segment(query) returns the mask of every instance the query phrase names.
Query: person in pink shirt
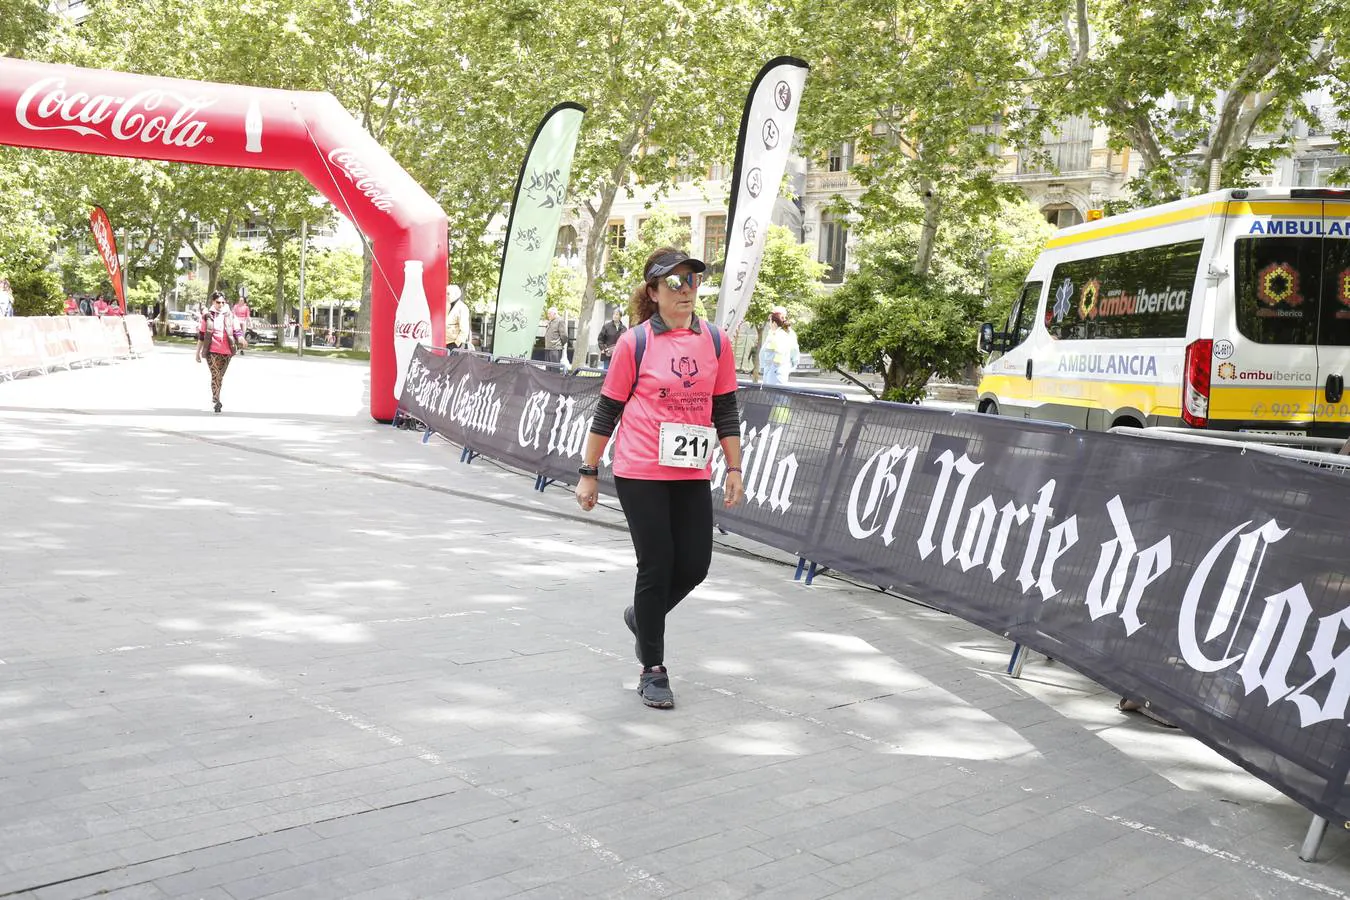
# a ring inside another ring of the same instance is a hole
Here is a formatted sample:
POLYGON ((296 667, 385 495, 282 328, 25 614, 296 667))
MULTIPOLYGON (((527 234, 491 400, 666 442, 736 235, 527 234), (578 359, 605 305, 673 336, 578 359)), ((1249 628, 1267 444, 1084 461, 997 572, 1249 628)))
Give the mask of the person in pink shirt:
POLYGON ((94 311, 97 316, 102 317, 108 313, 109 306, 106 300, 100 295, 96 300, 94 304, 94 311))
POLYGON ((593 510, 598 498, 598 466, 608 442, 614 436, 612 465, 618 498, 627 520, 638 563, 633 603, 622 614, 636 641, 635 653, 643 667, 637 688, 646 706, 672 708, 675 701, 663 659, 666 616, 706 577, 711 563, 713 520, 710 478, 713 449, 720 443, 726 466, 724 504, 728 509, 744 499, 739 414, 736 399, 737 379, 732 341, 694 313, 694 302, 707 265, 673 247, 657 249, 645 262, 643 283, 634 290, 630 313, 633 325, 616 343, 583 454, 575 496, 582 510, 593 510))
POLYGON ((214 410, 218 414, 222 409, 220 394, 225 373, 233 356, 245 346, 242 327, 229 308, 222 292, 216 290, 211 296, 209 309, 202 317, 199 325, 198 342, 195 356, 198 363, 206 358, 211 376, 211 387, 214 410))

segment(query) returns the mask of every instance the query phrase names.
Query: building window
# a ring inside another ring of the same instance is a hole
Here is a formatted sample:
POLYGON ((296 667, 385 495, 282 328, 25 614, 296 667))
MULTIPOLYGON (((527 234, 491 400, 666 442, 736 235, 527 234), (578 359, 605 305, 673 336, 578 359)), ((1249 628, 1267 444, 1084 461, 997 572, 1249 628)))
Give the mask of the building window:
POLYGON ((828 215, 823 218, 821 226, 821 261, 827 264, 828 268, 824 280, 828 283, 842 283, 846 262, 848 228, 843 222, 837 221, 828 215))
POLYGON ((853 165, 853 145, 847 142, 831 149, 828 161, 828 172, 847 172, 853 165))
POLYGON ((571 225, 563 225, 559 228, 555 250, 555 256, 568 258, 578 255, 578 234, 576 228, 571 225))
POLYGON ((705 218, 704 227, 704 242, 702 259, 716 272, 721 272, 726 249, 726 233, 727 217, 723 215, 710 215, 705 218))
POLYGON ((1084 171, 1090 169, 1093 138, 1093 125, 1087 116, 1077 116, 1061 121, 1056 129, 1049 129, 1042 136, 1042 144, 1038 147, 1019 150, 1019 174, 1037 174, 1084 171))
POLYGON ((618 251, 623 249, 626 245, 626 231, 625 224, 621 221, 610 221, 607 227, 606 243, 611 251, 618 251))
POLYGON ((1295 185, 1301 187, 1315 187, 1340 186, 1350 184, 1350 172, 1343 172, 1339 178, 1334 177, 1339 169, 1350 170, 1350 156, 1338 155, 1334 156, 1306 157, 1297 160, 1295 168, 1295 185))
POLYGON ((731 167, 721 163, 716 163, 709 167, 707 178, 710 181, 720 181, 725 180, 731 177, 731 167))
POLYGON ((1042 212, 1048 222, 1057 228, 1065 228, 1077 225, 1083 222, 1082 216, 1077 209, 1064 203, 1044 208, 1042 212))

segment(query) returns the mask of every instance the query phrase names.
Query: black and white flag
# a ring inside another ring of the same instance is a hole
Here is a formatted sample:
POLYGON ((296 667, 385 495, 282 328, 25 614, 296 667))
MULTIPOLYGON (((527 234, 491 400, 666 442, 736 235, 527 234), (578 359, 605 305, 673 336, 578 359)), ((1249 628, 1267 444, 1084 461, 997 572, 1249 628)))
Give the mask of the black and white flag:
POLYGON ((725 266, 717 306, 719 324, 729 334, 734 335, 747 311, 761 264, 767 231, 794 137, 801 95, 809 68, 805 61, 784 55, 766 63, 753 81, 746 102, 738 140, 729 210, 725 266))

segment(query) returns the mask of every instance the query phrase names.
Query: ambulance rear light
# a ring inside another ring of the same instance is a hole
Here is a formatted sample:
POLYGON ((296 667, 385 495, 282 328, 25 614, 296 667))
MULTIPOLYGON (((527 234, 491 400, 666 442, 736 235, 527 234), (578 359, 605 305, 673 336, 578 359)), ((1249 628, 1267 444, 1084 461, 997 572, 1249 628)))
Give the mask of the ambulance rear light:
POLYGON ((1182 420, 1187 425, 1198 428, 1207 427, 1210 394, 1213 341, 1209 339, 1201 339, 1193 342, 1187 346, 1185 353, 1184 378, 1182 388, 1182 420))

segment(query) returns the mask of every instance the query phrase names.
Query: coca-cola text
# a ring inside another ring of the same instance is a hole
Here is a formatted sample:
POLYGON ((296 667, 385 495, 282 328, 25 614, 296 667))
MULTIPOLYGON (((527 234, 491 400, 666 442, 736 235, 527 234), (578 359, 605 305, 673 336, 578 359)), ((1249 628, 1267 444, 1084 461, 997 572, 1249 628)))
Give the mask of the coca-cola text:
POLYGON ((414 322, 395 322, 395 340, 401 340, 427 341, 431 339, 431 324, 426 320, 421 320, 414 322))
POLYGON ((383 211, 388 211, 393 208, 394 198, 388 188, 382 184, 350 148, 338 147, 328 153, 328 159, 342 171, 346 176, 371 202, 374 207, 383 211))
POLYGON ((120 97, 104 94, 91 95, 82 91, 68 92, 65 78, 46 78, 33 83, 20 97, 16 106, 16 119, 21 126, 33 131, 71 131, 82 135, 120 141, 136 141, 191 148, 212 140, 205 132, 207 122, 197 117, 198 113, 214 104, 216 100, 203 97, 189 97, 157 88, 141 91, 129 97, 120 97))

